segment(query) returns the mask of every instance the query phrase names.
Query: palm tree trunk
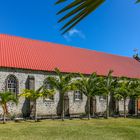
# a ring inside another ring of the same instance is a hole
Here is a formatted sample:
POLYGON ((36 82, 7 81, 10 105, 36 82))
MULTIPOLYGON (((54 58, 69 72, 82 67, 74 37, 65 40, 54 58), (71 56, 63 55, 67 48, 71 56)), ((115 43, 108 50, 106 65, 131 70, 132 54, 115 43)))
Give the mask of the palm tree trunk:
POLYGON ((90 113, 90 97, 87 97, 87 101, 88 105, 87 103, 88 107, 88 120, 92 119, 91 118, 90 113))
POLYGON ((138 118, 138 99, 136 99, 135 102, 136 102, 135 107, 136 107, 135 111, 137 111, 135 113, 138 118))
POLYGON ((107 94, 106 99, 106 119, 110 118, 109 117, 109 96, 107 94))
POLYGON ((2 104, 3 112, 3 124, 7 123, 6 122, 6 120, 5 116, 8 111, 7 112, 7 107, 5 103, 3 106, 2 104))
POLYGON ((34 100, 30 99, 30 118, 34 118, 34 114, 35 116, 34 111, 34 100))
POLYGON ((92 102, 93 106, 93 115, 92 113, 93 117, 95 117, 96 109, 96 98, 97 97, 93 96, 93 104, 92 102))
POLYGON ((126 118, 126 99, 124 97, 124 118, 126 118))
POLYGON ((34 102, 34 117, 36 123, 37 121, 37 110, 36 99, 34 102))
POLYGON ((63 122, 64 120, 65 115, 65 111, 64 108, 65 110, 64 103, 64 95, 65 94, 61 93, 61 118, 63 122))
POLYGON ((5 111, 3 114, 3 124, 7 123, 6 122, 5 115, 5 111))
POLYGON ((118 116, 119 112, 119 102, 116 98, 115 105, 115 112, 118 116))

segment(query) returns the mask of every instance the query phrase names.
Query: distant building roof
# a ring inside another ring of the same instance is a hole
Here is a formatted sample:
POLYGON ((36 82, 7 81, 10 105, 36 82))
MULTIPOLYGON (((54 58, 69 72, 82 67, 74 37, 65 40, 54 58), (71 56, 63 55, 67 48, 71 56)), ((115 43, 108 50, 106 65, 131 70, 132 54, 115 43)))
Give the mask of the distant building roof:
POLYGON ((54 68, 58 68, 63 72, 72 72, 76 73, 78 72, 86 74, 90 74, 93 72, 97 72, 98 75, 107 75, 107 74, 110 69, 114 71, 113 75, 116 76, 125 76, 131 78, 140 78, 140 63, 134 59, 132 58, 114 55, 95 51, 78 48, 52 43, 34 40, 18 37, 2 34, 0 34, 0 67, 16 68, 27 69, 35 70, 48 71, 54 71, 54 68))

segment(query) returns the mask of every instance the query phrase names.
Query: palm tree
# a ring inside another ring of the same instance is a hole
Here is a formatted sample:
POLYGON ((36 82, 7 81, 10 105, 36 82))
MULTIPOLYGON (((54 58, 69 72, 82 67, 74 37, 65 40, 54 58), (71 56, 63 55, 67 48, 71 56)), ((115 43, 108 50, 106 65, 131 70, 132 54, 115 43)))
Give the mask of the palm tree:
POLYGON ((46 89, 45 90, 44 86, 41 86, 39 89, 35 90, 24 89, 23 92, 24 93, 22 93, 18 96, 23 96, 27 98, 28 99, 32 100, 33 101, 33 105, 31 109, 32 111, 34 108, 34 113, 33 111, 34 115, 34 119, 36 123, 37 121, 37 109, 36 105, 37 99, 41 97, 45 97, 45 98, 53 95, 54 94, 54 90, 46 89))
POLYGON ((18 102, 18 100, 14 94, 10 92, 6 91, 7 92, 0 92, 0 105, 2 106, 3 112, 3 125, 6 121, 5 116, 9 114, 7 104, 8 102, 12 102, 17 104, 18 102))
POLYGON ((88 119, 89 119, 91 118, 90 113, 90 105, 91 97, 96 97, 94 96, 98 95, 99 91, 99 87, 100 81, 101 80, 97 75, 96 73, 92 73, 90 76, 90 77, 85 76, 82 74, 81 73, 79 77, 75 82, 76 88, 82 93, 85 95, 86 95, 87 99, 87 111, 88 119))
POLYGON ((124 118, 126 118, 126 101, 127 97, 130 97, 131 89, 131 81, 125 78, 120 78, 118 82, 118 85, 116 89, 115 88, 115 93, 114 97, 119 100, 123 99, 124 103, 124 118))
POLYGON ((112 75, 113 71, 111 70, 110 70, 107 76, 103 78, 102 83, 101 82, 102 86, 100 90, 103 94, 105 97, 106 95, 106 117, 108 120, 109 114, 109 96, 110 96, 112 92, 114 92, 115 85, 116 83, 116 79, 112 77, 112 75))
MULTIPOLYGON (((63 34, 70 30, 72 28, 76 25, 82 20, 90 14, 94 12, 97 8, 105 2, 105 0, 73 0, 73 1, 60 10, 57 14, 62 14, 66 12, 66 14, 57 22, 61 22, 70 18, 71 19, 67 22, 66 23, 61 29, 61 30, 65 30, 63 32, 63 34)), ((67 2, 69 0, 57 0, 56 4, 59 4, 63 2, 67 2)), ((137 0, 136 3, 139 3, 140 1, 140 0, 137 0)))
POLYGON ((138 117, 138 100, 140 97, 140 80, 136 79, 135 79, 131 81, 130 90, 131 90, 130 93, 130 98, 134 99, 135 101, 136 111, 135 109, 136 112, 135 113, 138 117))
POLYGON ((72 82, 73 74, 65 74, 65 75, 61 73, 59 69, 57 68, 55 68, 55 70, 56 76, 54 77, 49 77, 47 78, 47 82, 51 85, 53 89, 58 90, 60 95, 60 99, 61 113, 61 118, 63 122, 64 120, 65 115, 64 108, 65 108, 64 99, 65 94, 70 91, 73 90, 74 87, 72 82))

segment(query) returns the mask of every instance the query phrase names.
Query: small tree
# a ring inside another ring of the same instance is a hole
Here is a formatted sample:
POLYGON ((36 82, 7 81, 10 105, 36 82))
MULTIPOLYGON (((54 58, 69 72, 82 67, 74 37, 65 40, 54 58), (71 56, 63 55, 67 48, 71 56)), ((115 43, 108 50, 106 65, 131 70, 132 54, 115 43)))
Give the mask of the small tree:
POLYGON ((53 93, 54 95, 54 90, 46 89, 45 90, 44 86, 41 86, 39 89, 35 90, 24 89, 23 92, 24 93, 22 93, 18 96, 23 96, 27 98, 28 99, 32 100, 33 101, 33 105, 32 110, 34 107, 34 119, 36 123, 37 121, 37 109, 36 105, 38 105, 36 103, 38 98, 42 97, 46 97, 44 98, 51 96, 53 93))
POLYGON ((8 110, 7 103, 12 102, 16 104, 18 103, 18 100, 14 94, 10 92, 6 91, 7 92, 0 92, 0 105, 2 106, 3 112, 3 125, 6 121, 5 116, 9 114, 8 110))
POLYGON ((92 73, 88 79, 88 77, 83 75, 84 74, 80 74, 79 79, 76 80, 75 83, 77 89, 87 97, 87 111, 88 119, 89 119, 91 118, 90 113, 90 105, 91 97, 96 97, 94 96, 98 95, 100 80, 100 78, 95 74, 97 73, 93 73, 93 75, 92 73))
POLYGON ((64 101, 64 95, 68 92, 74 89, 72 88, 74 87, 72 82, 73 74, 65 74, 65 75, 61 73, 61 71, 57 68, 55 68, 55 70, 56 76, 54 77, 49 77, 47 78, 47 82, 51 85, 53 89, 58 90, 60 95, 61 111, 61 118, 63 122, 64 120, 65 115, 64 108, 65 108, 64 101))
POLYGON ((136 106, 136 109, 135 112, 136 110, 135 115, 136 113, 138 117, 138 100, 140 97, 140 80, 136 79, 132 80, 131 79, 130 92, 130 97, 135 100, 136 105, 135 103, 136 106))
POLYGON ((106 77, 103 77, 103 79, 101 83, 102 87, 101 85, 101 89, 100 89, 103 95, 106 96, 106 117, 108 120, 109 114, 109 97, 112 92, 114 92, 115 85, 116 83, 116 79, 112 77, 112 75, 113 71, 111 69, 106 77))
POLYGON ((127 97, 130 97, 130 90, 131 92, 130 88, 131 90, 130 84, 131 86, 131 81, 125 78, 120 78, 118 81, 118 85, 116 89, 115 88, 115 93, 114 97, 119 100, 123 99, 124 103, 124 118, 126 118, 126 101, 127 97))

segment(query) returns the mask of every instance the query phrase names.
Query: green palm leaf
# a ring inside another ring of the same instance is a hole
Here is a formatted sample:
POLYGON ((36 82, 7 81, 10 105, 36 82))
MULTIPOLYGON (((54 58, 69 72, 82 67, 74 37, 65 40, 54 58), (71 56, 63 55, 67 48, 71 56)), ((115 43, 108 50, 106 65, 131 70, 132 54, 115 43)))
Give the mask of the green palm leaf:
POLYGON ((140 0, 137 0, 136 3, 139 3, 140 1, 140 0))
POLYGON ((64 119, 64 95, 68 93, 66 92, 68 92, 74 89, 75 87, 73 84, 72 80, 73 76, 73 74, 65 74, 61 72, 58 68, 55 68, 55 70, 56 76, 51 76, 47 78, 48 83, 51 85, 53 90, 58 91, 59 91, 60 95, 60 99, 61 111, 61 117, 63 121, 64 119))
POLYGON ((10 102, 12 102, 16 104, 17 106, 18 100, 14 94, 8 91, 4 92, 0 92, 0 105, 2 106, 3 112, 3 122, 4 124, 6 120, 5 119, 5 115, 8 115, 9 114, 8 109, 7 103, 10 102))
POLYGON ((76 25, 83 19, 86 17, 102 4, 105 0, 93 0, 95 1, 91 0, 75 0, 75 1, 71 3, 67 6, 60 10, 57 14, 61 14, 65 12, 69 11, 65 16, 61 18, 58 22, 61 22, 70 18, 72 18, 60 29, 63 30, 64 30, 62 34, 66 33, 68 31, 76 25))
MULTIPOLYGON (((58 12, 57 11, 57 15, 61 14, 66 13, 61 19, 59 19, 58 23, 63 21, 68 20, 60 30, 64 32, 61 33, 64 34, 67 32, 75 26, 82 20, 87 17, 87 16, 95 11, 99 6, 105 2, 105 0, 73 0, 72 2, 63 8, 58 12)), ((60 4, 60 3, 68 1, 69 0, 56 0, 58 1, 54 4, 60 4)), ((140 1, 140 0, 137 0, 136 3, 139 3, 140 1)))
POLYGON ((68 0, 59 0, 54 4, 58 4, 66 1, 68 0))

